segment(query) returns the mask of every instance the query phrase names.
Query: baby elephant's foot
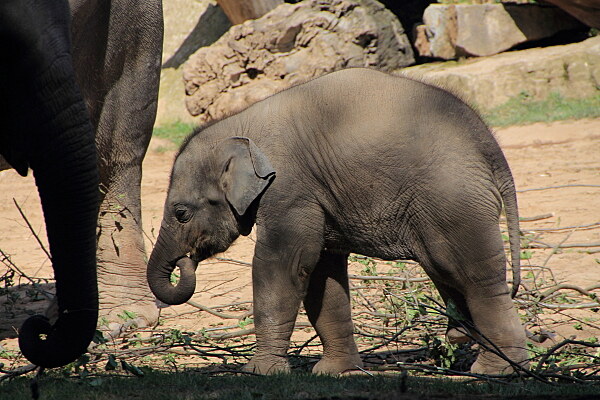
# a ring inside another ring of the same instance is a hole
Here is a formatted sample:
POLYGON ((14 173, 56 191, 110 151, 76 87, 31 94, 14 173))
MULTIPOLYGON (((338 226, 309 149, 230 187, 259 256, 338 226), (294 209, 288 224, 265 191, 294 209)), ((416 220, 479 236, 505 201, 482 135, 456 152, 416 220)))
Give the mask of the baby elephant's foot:
POLYGON ((363 364, 360 356, 357 354, 343 357, 323 357, 313 368, 312 372, 318 374, 338 375, 347 371, 357 370, 362 368, 363 364))
POLYGON ((469 335, 466 328, 454 327, 448 329, 446 335, 446 340, 451 344, 463 344, 468 342, 472 340, 472 335, 469 335))
POLYGON ((527 354, 526 351, 507 351, 504 348, 506 355, 516 364, 512 364, 500 357, 488 351, 484 351, 479 354, 475 362, 471 367, 470 373, 490 375, 507 375, 515 373, 519 373, 524 369, 528 368, 527 354))
POLYGON ((259 356, 255 355, 243 368, 244 371, 264 375, 271 375, 281 373, 289 373, 290 369, 287 357, 283 356, 276 356, 272 355, 266 356, 259 356))

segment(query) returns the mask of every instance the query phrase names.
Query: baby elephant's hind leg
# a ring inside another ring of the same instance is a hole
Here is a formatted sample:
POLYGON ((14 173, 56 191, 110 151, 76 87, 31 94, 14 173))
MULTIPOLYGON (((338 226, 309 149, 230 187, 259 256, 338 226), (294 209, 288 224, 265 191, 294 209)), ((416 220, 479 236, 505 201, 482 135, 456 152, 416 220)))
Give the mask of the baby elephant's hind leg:
POLYGON ((506 281, 506 260, 500 234, 496 226, 487 230, 474 230, 472 226, 466 226, 456 237, 461 237, 458 243, 448 239, 431 240, 428 246, 430 250, 421 262, 434 281, 443 281, 443 285, 452 288, 458 295, 459 302, 458 307, 467 310, 462 312, 473 325, 469 330, 480 343, 480 352, 470 371, 475 373, 490 374, 509 374, 513 372, 513 365, 527 366, 526 336, 518 314, 513 304, 506 281))
POLYGON ((305 308, 311 323, 315 328, 323 344, 323 357, 313 368, 313 373, 337 374, 350 370, 355 370, 363 366, 353 336, 353 324, 351 318, 351 311, 347 270, 347 255, 336 254, 327 252, 323 252, 319 261, 311 275, 306 297, 304 301, 305 308))
POLYGON ((508 358, 512 363, 525 367, 527 366, 526 335, 510 296, 507 284, 503 282, 502 284, 472 288, 467 295, 467 301, 480 341, 480 351, 477 359, 471 368, 471 372, 485 374, 508 374, 514 372, 514 368, 504 357, 508 358), (496 354, 499 350, 504 356, 496 354))

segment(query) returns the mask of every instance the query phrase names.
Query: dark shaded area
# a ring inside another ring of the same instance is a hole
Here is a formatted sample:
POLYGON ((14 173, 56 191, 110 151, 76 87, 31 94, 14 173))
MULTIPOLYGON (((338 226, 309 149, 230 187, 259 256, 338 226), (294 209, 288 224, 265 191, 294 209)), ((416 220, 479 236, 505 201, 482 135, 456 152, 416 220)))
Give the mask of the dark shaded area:
POLYGON ((431 60, 427 58, 421 57, 414 44, 416 39, 416 32, 415 27, 422 23, 422 17, 425 9, 431 4, 437 2, 432 0, 408 0, 404 1, 390 0, 378 0, 388 9, 397 16, 408 38, 413 51, 416 64, 420 64, 431 60))
MULTIPOLYGON (((525 399, 532 400, 587 400, 598 399, 600 388, 596 385, 557 384, 549 385, 529 380, 524 382, 515 381, 500 383, 466 380, 453 381, 402 374, 398 371, 394 374, 369 376, 365 374, 340 377, 297 373, 268 376, 255 376, 240 374, 235 365, 216 365, 211 367, 192 369, 187 367, 185 371, 145 371, 143 378, 116 376, 106 372, 76 379, 67 379, 58 372, 48 372, 39 382, 41 398, 54 399, 73 399, 90 398, 91 393, 97 398, 136 398, 167 399, 199 398, 238 399, 244 398, 265 399, 390 400, 472 399, 491 400, 525 399)), ((15 400, 31 400, 30 379, 20 376, 0 389, 1 398, 15 400)))
POLYGON ((29 284, 20 284, 13 286, 5 286, 5 282, 2 283, 4 287, 0 287, 0 340, 11 338, 16 338, 18 335, 18 330, 26 319, 33 315, 40 314, 44 315, 51 302, 42 294, 42 291, 53 294, 56 292, 55 284, 42 281, 35 285, 29 284))
POLYGON ((378 0, 397 16, 410 40, 412 44, 414 42, 413 31, 414 25, 421 23, 424 10, 431 4, 437 2, 430 0, 408 0, 404 1, 390 0, 378 0))
POLYGON ((560 32, 550 37, 533 41, 525 42, 515 46, 507 51, 525 50, 531 48, 546 47, 571 44, 583 41, 589 38, 589 29, 585 28, 584 30, 566 31, 560 32))
POLYGON ((177 50, 162 66, 162 68, 178 68, 195 52, 202 47, 210 45, 219 39, 230 27, 229 21, 221 9, 217 6, 210 4, 206 10, 199 19, 196 25, 192 31, 177 50))

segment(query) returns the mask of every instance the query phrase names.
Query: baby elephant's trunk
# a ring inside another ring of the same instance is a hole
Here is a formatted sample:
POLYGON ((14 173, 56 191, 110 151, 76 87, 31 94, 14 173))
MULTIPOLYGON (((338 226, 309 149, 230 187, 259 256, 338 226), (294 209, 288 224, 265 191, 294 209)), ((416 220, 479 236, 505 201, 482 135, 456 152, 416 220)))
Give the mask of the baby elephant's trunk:
POLYGON ((194 293, 196 284, 195 270, 198 264, 184 254, 187 253, 181 249, 168 228, 163 225, 148 264, 147 271, 147 279, 150 287, 155 296, 161 301, 170 305, 176 305, 184 303, 190 299, 194 293), (174 286, 171 281, 173 271, 175 266, 179 267, 180 274, 178 283, 174 286))

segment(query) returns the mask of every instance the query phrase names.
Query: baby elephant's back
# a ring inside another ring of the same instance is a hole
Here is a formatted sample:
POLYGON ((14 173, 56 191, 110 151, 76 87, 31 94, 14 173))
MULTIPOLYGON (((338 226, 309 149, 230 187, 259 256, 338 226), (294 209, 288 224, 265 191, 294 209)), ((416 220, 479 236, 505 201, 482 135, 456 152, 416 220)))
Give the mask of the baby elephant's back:
POLYGON ((364 68, 353 68, 332 73, 297 87, 298 91, 292 97, 303 96, 309 111, 295 114, 300 116, 296 122, 301 133, 301 143, 310 146, 320 143, 314 150, 319 153, 327 150, 327 154, 315 154, 315 159, 323 158, 322 162, 328 162, 335 167, 337 160, 345 160, 342 168, 351 167, 355 169, 366 168, 373 173, 384 176, 422 172, 436 174, 440 171, 453 174, 468 174, 475 163, 484 170, 489 156, 501 152, 491 132, 475 111, 456 96, 438 87, 404 77, 392 75, 364 68))

